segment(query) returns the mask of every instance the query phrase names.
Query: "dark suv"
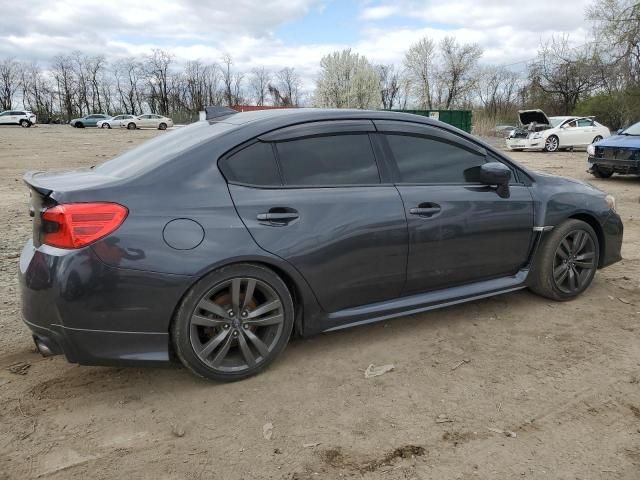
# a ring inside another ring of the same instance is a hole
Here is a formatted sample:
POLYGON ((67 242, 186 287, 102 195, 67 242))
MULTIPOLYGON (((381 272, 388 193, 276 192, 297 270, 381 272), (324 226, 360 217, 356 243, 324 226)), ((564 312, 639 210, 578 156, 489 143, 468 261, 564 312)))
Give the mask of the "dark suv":
POLYGON ((69 361, 84 364, 140 364, 178 360, 198 375, 221 380, 239 379, 260 371, 283 350, 293 331, 307 335, 373 322, 526 288, 555 300, 569 300, 587 289, 598 269, 619 260, 623 228, 612 197, 580 181, 531 172, 472 136, 438 121, 401 113, 336 110, 297 109, 230 114, 197 123, 155 139, 93 169, 64 173, 29 173, 24 178, 30 188, 33 234, 19 259, 23 314, 42 354, 64 353, 69 361))

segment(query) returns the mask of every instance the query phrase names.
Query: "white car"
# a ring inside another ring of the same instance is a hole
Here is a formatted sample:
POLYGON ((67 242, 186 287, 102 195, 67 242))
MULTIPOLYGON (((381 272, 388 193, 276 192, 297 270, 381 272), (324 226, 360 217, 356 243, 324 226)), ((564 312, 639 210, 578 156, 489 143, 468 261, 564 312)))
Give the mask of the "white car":
POLYGON ((610 132, 608 128, 597 122, 591 117, 563 116, 547 117, 543 111, 538 109, 519 111, 520 122, 524 127, 513 130, 505 141, 507 146, 511 151, 532 150, 543 150, 549 152, 553 152, 563 149, 578 147, 584 148, 593 143, 610 136, 610 132))
POLYGON ((129 120, 120 126, 131 130, 139 128, 151 128, 163 130, 174 126, 172 119, 160 115, 152 114, 144 114, 129 120))
POLYGON ((107 129, 126 127, 128 123, 132 120, 138 118, 133 115, 126 114, 122 114, 108 119, 98 121, 96 125, 99 128, 109 128, 107 129))
POLYGON ((0 113, 0 125, 19 125, 25 128, 27 128, 36 123, 36 115, 29 111, 21 110, 8 110, 0 113))

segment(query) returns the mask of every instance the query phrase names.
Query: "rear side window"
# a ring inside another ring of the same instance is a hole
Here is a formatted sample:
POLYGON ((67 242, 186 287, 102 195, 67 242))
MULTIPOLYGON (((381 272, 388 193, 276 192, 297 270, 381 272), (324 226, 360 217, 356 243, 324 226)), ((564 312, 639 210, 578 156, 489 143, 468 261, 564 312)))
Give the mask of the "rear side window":
POLYGON ((479 167, 486 162, 484 155, 474 152, 460 146, 430 138, 414 136, 387 134, 386 137, 394 158, 396 162, 400 177, 399 182, 405 183, 477 183, 479 179, 479 167))
POLYGON ((577 121, 578 128, 579 127, 590 127, 594 126, 594 124, 593 120, 589 119, 581 119, 577 121))
POLYGON ((370 140, 368 134, 349 134, 314 137, 276 143, 285 185, 323 186, 344 185, 375 184, 381 183, 378 170, 370 140))
POLYGON ((234 182, 262 186, 270 186, 281 185, 281 182, 271 144, 267 143, 257 142, 222 160, 220 166, 223 173, 229 182, 234 182))

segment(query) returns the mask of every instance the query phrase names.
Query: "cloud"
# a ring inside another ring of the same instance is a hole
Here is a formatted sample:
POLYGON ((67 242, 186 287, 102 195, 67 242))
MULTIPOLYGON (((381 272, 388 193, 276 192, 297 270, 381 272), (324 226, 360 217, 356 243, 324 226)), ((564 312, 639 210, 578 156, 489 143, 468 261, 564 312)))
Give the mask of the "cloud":
POLYGON ((329 11, 347 11, 346 2, 338 0, 155 0, 152 5, 128 0, 109 0, 105 2, 79 2, 75 0, 32 0, 28 2, 0 0, 0 57, 14 56, 19 59, 45 62, 57 54, 78 51, 91 55, 102 54, 111 59, 149 54, 154 48, 166 49, 179 60, 219 61, 224 53, 230 53, 238 70, 249 71, 258 65, 274 70, 292 65, 302 76, 306 89, 311 89, 319 69, 320 58, 335 50, 350 48, 377 63, 401 63, 408 47, 425 35, 438 41, 449 34, 461 42, 476 42, 484 48, 483 64, 518 64, 513 68, 523 68, 526 60, 534 58, 540 42, 566 32, 576 45, 586 42, 590 26, 584 21, 584 11, 591 0, 511 2, 496 0, 451 0, 447 2, 419 0, 361 0, 350 26, 357 39, 348 42, 329 20, 326 26, 322 25, 329 11), (315 31, 314 42, 307 42, 305 37, 286 41, 279 37, 279 29, 314 15, 321 24, 320 35, 315 31))

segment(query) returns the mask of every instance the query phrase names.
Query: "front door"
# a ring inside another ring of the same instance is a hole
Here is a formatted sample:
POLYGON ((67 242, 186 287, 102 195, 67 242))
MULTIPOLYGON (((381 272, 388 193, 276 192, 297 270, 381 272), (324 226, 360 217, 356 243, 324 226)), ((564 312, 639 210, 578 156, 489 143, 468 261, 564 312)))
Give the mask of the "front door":
POLYGON ((344 131, 345 122, 341 122, 341 135, 333 135, 330 124, 320 136, 315 125, 315 136, 299 138, 305 128, 298 126, 294 129, 297 137, 254 143, 221 161, 221 169, 229 182, 229 188, 238 213, 260 247, 288 261, 305 277, 322 307, 329 312, 386 300, 399 296, 405 281, 408 237, 402 201, 396 187, 381 181, 369 134, 373 129, 372 122, 354 122, 354 133, 344 131))
POLYGON ((526 263, 533 234, 533 211, 532 198, 527 187, 515 179, 510 186, 510 194, 507 199, 499 196, 493 187, 482 185, 478 180, 479 166, 488 161, 499 160, 489 156, 483 148, 461 137, 427 126, 409 128, 396 122, 375 122, 383 134, 397 177, 396 184, 404 202, 409 234, 409 253, 405 294, 417 293, 515 274, 526 263))

